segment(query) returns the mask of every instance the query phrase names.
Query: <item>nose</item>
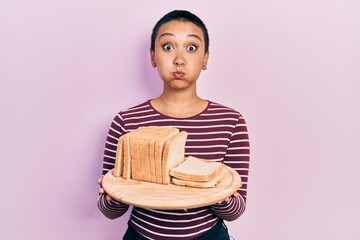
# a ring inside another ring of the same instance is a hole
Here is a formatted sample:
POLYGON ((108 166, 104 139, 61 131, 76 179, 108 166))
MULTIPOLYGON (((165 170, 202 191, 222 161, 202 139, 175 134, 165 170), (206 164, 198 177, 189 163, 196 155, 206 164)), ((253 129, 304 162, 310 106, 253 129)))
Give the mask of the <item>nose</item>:
POLYGON ((177 53, 174 60, 173 64, 176 66, 181 66, 185 64, 185 60, 183 54, 181 53, 177 53))

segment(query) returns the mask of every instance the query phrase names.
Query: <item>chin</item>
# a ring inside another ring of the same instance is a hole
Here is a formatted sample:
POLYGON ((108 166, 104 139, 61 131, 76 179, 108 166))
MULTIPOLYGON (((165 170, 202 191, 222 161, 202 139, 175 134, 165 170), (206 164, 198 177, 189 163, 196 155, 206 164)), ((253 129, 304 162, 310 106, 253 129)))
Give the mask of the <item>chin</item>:
POLYGON ((183 90, 191 88, 192 85, 191 84, 183 83, 179 83, 175 84, 172 84, 168 85, 168 87, 174 90, 183 90))

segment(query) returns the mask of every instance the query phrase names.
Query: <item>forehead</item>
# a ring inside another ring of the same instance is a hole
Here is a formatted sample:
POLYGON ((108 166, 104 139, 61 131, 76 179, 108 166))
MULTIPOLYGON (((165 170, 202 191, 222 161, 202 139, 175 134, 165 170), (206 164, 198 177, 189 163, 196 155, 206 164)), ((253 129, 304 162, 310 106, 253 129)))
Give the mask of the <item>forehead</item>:
POLYGON ((194 34, 198 36, 203 40, 204 40, 204 35, 202 29, 193 23, 189 21, 172 20, 162 25, 159 29, 157 34, 157 38, 163 34, 166 33, 170 33, 176 36, 177 35, 189 35, 194 34))

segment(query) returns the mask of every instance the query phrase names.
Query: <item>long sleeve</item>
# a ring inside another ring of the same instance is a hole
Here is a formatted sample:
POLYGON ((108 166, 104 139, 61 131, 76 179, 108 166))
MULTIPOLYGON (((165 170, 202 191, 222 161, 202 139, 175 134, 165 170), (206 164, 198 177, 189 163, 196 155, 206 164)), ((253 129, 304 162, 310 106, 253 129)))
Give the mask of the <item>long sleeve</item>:
MULTIPOLYGON (((104 153, 102 174, 103 176, 110 170, 114 167, 116 156, 117 145, 119 137, 125 133, 125 131, 122 117, 121 117, 120 113, 116 115, 111 124, 106 140, 104 153)), ((130 206, 115 200, 109 201, 106 200, 105 195, 99 195, 98 202, 97 200, 97 205, 100 210, 106 217, 110 219, 114 219, 121 216, 126 213, 129 207, 130 206)))
POLYGON ((224 159, 224 163, 238 172, 241 177, 242 182, 242 186, 237 190, 240 195, 238 198, 230 197, 230 200, 227 202, 224 201, 220 203, 215 204, 211 206, 214 212, 221 218, 228 221, 232 221, 237 219, 244 213, 246 206, 247 189, 250 155, 250 147, 248 133, 245 120, 241 115, 235 127, 235 131, 233 133, 224 159))

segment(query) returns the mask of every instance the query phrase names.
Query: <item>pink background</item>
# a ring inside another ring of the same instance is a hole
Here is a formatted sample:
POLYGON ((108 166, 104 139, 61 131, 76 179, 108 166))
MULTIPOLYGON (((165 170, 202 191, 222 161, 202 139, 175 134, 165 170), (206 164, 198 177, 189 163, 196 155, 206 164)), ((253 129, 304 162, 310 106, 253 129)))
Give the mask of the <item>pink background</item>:
POLYGON ((57 0, 9 1, 0 2, 0 100, 1 186, 0 239, 65 239, 110 240, 121 239, 129 215, 112 221, 102 216, 96 207, 97 189, 96 179, 100 175, 103 148, 108 126, 118 111, 158 95, 161 89, 161 81, 150 64, 148 52, 151 30, 156 21, 164 14, 173 9, 187 9, 199 15, 208 26, 211 40, 208 70, 202 74, 199 83, 199 93, 202 97, 228 105, 238 110, 246 117, 250 134, 252 151, 247 210, 239 220, 227 224, 234 239, 255 240, 353 240, 360 239, 360 126, 360 5, 358 0, 332 0, 215 1, 114 1, 57 0))

